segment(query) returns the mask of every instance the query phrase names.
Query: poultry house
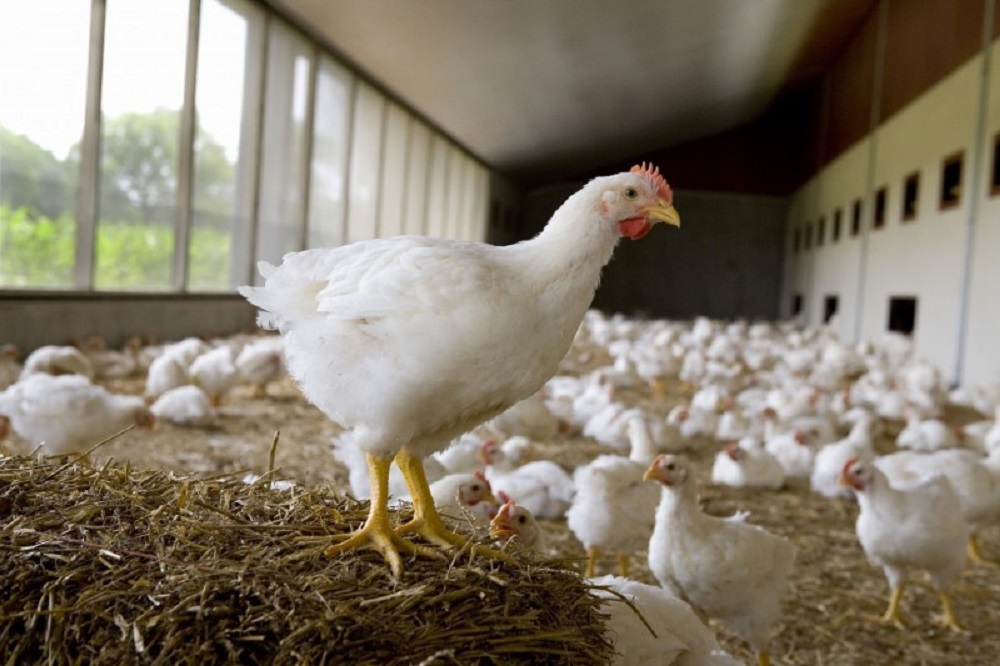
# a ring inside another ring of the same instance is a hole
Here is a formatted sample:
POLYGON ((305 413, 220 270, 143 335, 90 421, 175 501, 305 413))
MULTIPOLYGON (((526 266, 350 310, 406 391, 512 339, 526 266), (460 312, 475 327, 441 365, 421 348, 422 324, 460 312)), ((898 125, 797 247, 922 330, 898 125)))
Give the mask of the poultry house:
POLYGON ((890 587, 890 600, 882 620, 904 627, 899 608, 910 570, 916 569, 928 572, 942 604, 944 625, 956 631, 962 630, 954 614, 948 591, 965 566, 966 544, 971 530, 962 517, 960 502, 951 484, 945 477, 937 475, 904 487, 892 487, 885 474, 875 465, 851 458, 842 470, 842 482, 852 488, 857 496, 860 510, 856 523, 857 536, 869 561, 883 570, 890 587))
POLYGON ((650 570, 661 584, 702 612, 721 621, 755 650, 759 666, 769 665, 769 645, 773 629, 780 616, 780 601, 786 591, 795 560, 796 549, 792 542, 746 522, 743 514, 725 519, 705 514, 698 504, 697 487, 686 463, 673 454, 661 454, 650 465, 644 477, 662 484, 661 498, 655 514, 655 526, 649 542, 648 557, 650 570))
MULTIPOLYGON (((540 390, 559 369, 594 295, 602 271, 623 236, 638 241, 658 222, 680 225, 671 190, 658 170, 644 164, 626 173, 595 178, 563 203, 536 237, 508 247, 410 236, 364 241, 340 247, 307 250, 286 255, 279 266, 259 263, 264 285, 241 287, 241 294, 260 309, 259 324, 280 331, 285 341, 286 366, 307 399, 343 428, 353 431, 355 444, 366 453, 372 492, 369 520, 351 537, 326 549, 329 556, 360 547, 378 549, 397 579, 403 574, 402 553, 437 554, 400 536, 414 532, 441 548, 465 547, 466 539, 445 527, 433 506, 423 468, 423 458, 446 447, 455 438, 540 390), (414 520, 393 530, 388 515, 388 473, 394 459, 404 474, 413 496, 414 520), (526 343, 524 331, 534 332, 526 343)), ((489 556, 506 557, 498 551, 482 548, 489 556)))

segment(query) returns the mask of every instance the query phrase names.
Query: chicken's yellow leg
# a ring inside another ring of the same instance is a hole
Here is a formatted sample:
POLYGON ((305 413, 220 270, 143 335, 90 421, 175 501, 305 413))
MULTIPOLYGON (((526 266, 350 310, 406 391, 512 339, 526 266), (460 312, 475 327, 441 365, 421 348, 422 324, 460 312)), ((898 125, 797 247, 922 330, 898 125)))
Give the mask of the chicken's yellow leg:
POLYGON ((970 533, 968 540, 968 557, 974 562, 992 565, 1000 565, 1000 561, 984 556, 978 543, 975 533, 970 533))
POLYGON ((899 612, 899 608, 905 584, 900 584, 899 586, 892 589, 890 596, 889 605, 881 619, 884 623, 891 623, 901 628, 905 626, 899 612))
POLYGON ((395 533, 390 522, 388 510, 388 479, 392 459, 381 459, 371 454, 365 454, 369 469, 371 492, 369 517, 362 528, 349 535, 345 541, 327 547, 323 553, 329 557, 357 548, 371 548, 380 551, 396 579, 402 576, 403 566, 401 552, 441 557, 438 553, 427 548, 415 545, 403 539, 395 533))
POLYGON ((412 456, 404 450, 400 450, 395 459, 407 483, 412 497, 414 516, 412 520, 398 527, 396 531, 399 535, 415 532, 429 541, 441 547, 450 547, 469 548, 475 553, 510 562, 511 558, 502 551, 472 543, 471 538, 452 531, 445 525, 437 511, 432 497, 421 460, 412 456))
POLYGON ((765 651, 756 653, 756 658, 758 666, 769 666, 770 664, 769 652, 765 651))
POLYGON ((619 564, 619 572, 621 577, 628 578, 629 566, 629 556, 625 554, 619 554, 618 558, 619 564))
POLYGON ((596 568, 596 564, 599 554, 599 550, 597 546, 590 546, 587 552, 588 556, 585 571, 584 573, 585 577, 590 578, 595 576, 596 568))
POLYGON ((964 633, 965 629, 959 624, 953 610, 950 598, 946 592, 940 591, 938 595, 942 605, 943 614, 942 619, 943 625, 954 631, 964 633))

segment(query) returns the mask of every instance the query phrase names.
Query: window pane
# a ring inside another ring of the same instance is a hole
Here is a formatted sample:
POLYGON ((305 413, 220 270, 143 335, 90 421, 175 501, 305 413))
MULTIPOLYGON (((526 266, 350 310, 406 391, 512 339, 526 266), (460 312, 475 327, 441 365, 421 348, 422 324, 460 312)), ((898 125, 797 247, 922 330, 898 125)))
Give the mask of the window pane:
POLYGON ((187 281, 189 291, 223 291, 247 283, 250 267, 249 253, 254 180, 253 158, 256 132, 264 16, 258 8, 241 0, 204 0, 201 6, 201 16, 196 99, 198 125, 195 143, 193 201, 187 281))
POLYGON ((377 234, 377 210, 383 112, 385 105, 384 97, 369 85, 359 84, 354 106, 350 168, 349 218, 347 228, 349 243, 374 238, 377 234))
POLYGON ((90 0, 5 2, 0 23, 0 137, 0 288, 65 288, 73 286, 76 225, 75 216, 79 142, 82 136, 86 92, 90 11, 90 0))
POLYGON ((427 178, 431 139, 431 134, 428 127, 424 123, 414 120, 411 124, 409 140, 409 167, 407 175, 406 194, 404 220, 404 233, 409 234, 422 235, 426 233, 425 219, 427 196, 427 178))
POLYGON ((463 200, 465 193, 463 178, 464 169, 466 160, 464 154, 452 145, 449 150, 447 195, 446 216, 446 238, 460 239, 463 235, 461 228, 464 223, 462 216, 464 211, 463 200))
POLYGON ((187 27, 187 3, 163 0, 140 3, 112 2, 107 5, 102 100, 102 143, 100 217, 97 228, 94 285, 100 289, 165 289, 170 288, 174 239, 180 115, 183 98, 187 27))
POLYGON ((351 95, 353 76, 346 68, 327 57, 321 57, 317 82, 310 194, 308 247, 338 246, 344 243, 345 235, 344 231, 346 167, 349 130, 351 95))
POLYGON ((429 172, 427 219, 427 235, 443 238, 447 236, 446 219, 449 144, 443 137, 436 135, 432 138, 429 172))
POLYGON ((280 22, 271 20, 266 84, 257 254, 258 258, 277 264, 287 252, 299 250, 304 246, 305 182, 304 161, 306 143, 305 126, 310 70, 310 43, 280 22))
POLYGON ((381 198, 380 209, 379 237, 389 237, 403 234, 404 216, 403 208, 406 182, 408 136, 410 120, 409 114, 396 104, 388 106, 386 118, 380 193, 381 198))

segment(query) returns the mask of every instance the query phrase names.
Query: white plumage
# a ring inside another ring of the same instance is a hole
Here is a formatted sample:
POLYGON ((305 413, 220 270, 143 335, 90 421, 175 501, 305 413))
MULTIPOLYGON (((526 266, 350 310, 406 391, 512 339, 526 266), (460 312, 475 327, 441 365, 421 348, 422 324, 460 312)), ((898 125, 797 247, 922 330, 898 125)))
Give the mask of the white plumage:
POLYGON ((762 663, 766 663, 771 634, 780 614, 780 600, 785 591, 794 564, 795 548, 790 541, 743 521, 741 516, 725 519, 704 514, 698 504, 696 483, 684 461, 670 454, 656 457, 645 476, 662 484, 661 499, 656 511, 656 522, 649 544, 649 568, 660 583, 706 614, 722 621, 756 651, 762 663))
POLYGON ((8 418, 11 426, 20 436, 41 447, 41 452, 46 455, 61 455, 84 452, 108 437, 131 425, 152 426, 153 418, 142 399, 135 396, 113 394, 94 384, 85 376, 73 374, 56 376, 42 373, 30 375, 5 389, 0 395, 0 413, 8 418))
POLYGON ((657 220, 679 224, 669 188, 657 170, 643 166, 628 173, 593 179, 557 210, 543 231, 533 239, 505 247, 411 236, 364 241, 341 247, 313 249, 286 255, 280 265, 259 264, 264 286, 241 288, 241 294, 261 309, 260 324, 280 331, 284 339, 287 369, 309 401, 354 436, 353 441, 365 454, 375 485, 368 523, 349 540, 326 550, 332 554, 359 546, 380 549, 397 577, 403 572, 399 550, 413 550, 390 526, 386 504, 388 471, 393 457, 403 468, 414 497, 414 531, 442 545, 455 545, 460 537, 445 529, 429 499, 421 461, 466 432, 540 390, 558 368, 594 295, 602 270, 622 237, 641 238, 657 220))
POLYGON ((180 426, 204 427, 211 424, 215 419, 215 411, 207 394, 199 387, 192 385, 183 385, 169 390, 161 394, 150 407, 150 411, 159 419, 180 426))
POLYGON ((741 663, 723 651, 710 629, 706 627, 689 605, 672 594, 669 590, 617 576, 604 576, 591 579, 593 586, 591 593, 602 599, 601 612, 609 616, 605 629, 605 635, 615 648, 614 666, 734 666, 741 663), (623 601, 623 597, 632 603, 633 607, 623 601))

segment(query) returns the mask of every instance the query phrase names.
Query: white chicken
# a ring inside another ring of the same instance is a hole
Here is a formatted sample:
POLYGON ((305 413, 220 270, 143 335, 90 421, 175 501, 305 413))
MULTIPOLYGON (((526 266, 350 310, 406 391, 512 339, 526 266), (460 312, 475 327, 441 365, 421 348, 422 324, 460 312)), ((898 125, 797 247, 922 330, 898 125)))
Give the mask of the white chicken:
POLYGON ((483 527, 488 525, 496 514, 496 501, 489 482, 481 472, 471 474, 463 473, 447 475, 429 485, 431 495, 439 512, 458 518, 465 514, 469 515, 475 525, 483 527))
POLYGON ((267 393, 267 385, 286 376, 283 355, 283 339, 279 336, 268 336, 248 343, 241 348, 235 360, 235 366, 241 381, 253 385, 255 397, 264 397, 267 393))
POLYGON ((944 625, 954 630, 962 630, 953 612, 948 590, 964 567, 969 527, 961 516, 961 504, 951 484, 945 477, 938 475, 905 487, 893 487, 883 472, 876 465, 853 459, 844 464, 841 481, 851 487, 857 495, 860 509, 856 524, 858 538, 869 561, 883 570, 890 586, 890 601, 882 620, 903 626, 899 607, 910 570, 917 569, 928 572, 942 604, 944 625))
POLYGON ((959 437, 956 430, 939 418, 922 418, 919 412, 908 406, 903 412, 906 419, 906 425, 898 434, 896 440, 897 446, 918 451, 932 451, 949 448, 953 448, 959 446, 959 437))
POLYGON ((759 438, 752 436, 742 437, 738 442, 729 442, 716 454, 711 472, 712 483, 737 487, 758 487, 776 490, 785 486, 785 472, 779 461, 765 449, 759 438))
POLYGON ((1000 449, 993 451, 987 458, 973 451, 958 449, 947 449, 923 454, 907 451, 902 451, 875 459, 875 464, 887 477, 893 486, 905 486, 940 474, 950 481, 961 505, 962 515, 970 527, 968 543, 968 555, 975 561, 997 563, 983 556, 977 541, 977 531, 1000 523, 1000 449))
POLYGON ((666 454, 657 457, 650 465, 644 477, 662 483, 661 499, 656 511, 655 527, 649 543, 649 568, 660 583, 704 613, 720 620, 752 647, 761 666, 769 663, 769 644, 774 626, 780 616, 780 602, 793 569, 796 549, 790 541, 743 521, 742 516, 725 519, 705 514, 699 506, 696 485, 687 465, 677 456, 666 454))
MULTIPOLYGON (((572 477, 555 462, 548 460, 533 460, 516 467, 507 455, 505 448, 492 441, 486 441, 481 450, 486 463, 485 474, 497 495, 504 494, 529 510, 536 517, 544 519, 561 519, 571 504, 575 490, 572 477)), ((527 438, 509 438, 513 440, 521 440, 528 442, 527 438)))
POLYGON ((224 395, 237 383, 239 376, 234 360, 232 347, 224 343, 196 357, 190 364, 187 370, 190 381, 204 390, 209 397, 213 406, 218 407, 224 395))
POLYGON ((531 511, 524 507, 518 505, 512 500, 508 500, 500 507, 490 523, 490 534, 492 538, 504 541, 515 539, 528 549, 538 552, 545 552, 545 540, 542 530, 531 511))
MULTIPOLYGON (((278 328, 285 340, 287 368, 307 398, 341 427, 354 431, 354 442, 366 453, 373 491, 369 517, 364 526, 344 542, 326 548, 329 556, 362 546, 380 551, 396 578, 402 575, 402 553, 429 552, 400 537, 413 531, 440 547, 465 547, 465 539, 448 529, 435 511, 421 461, 462 434, 540 390, 559 367, 592 300, 603 268, 621 237, 640 239, 659 221, 680 224, 669 187, 657 169, 641 165, 626 173, 593 179, 564 203, 537 237, 508 247, 412 236, 365 241, 339 247, 307 250, 286 255, 280 267, 260 262, 264 285, 243 287, 240 292, 262 311, 258 321, 266 328, 278 328), (406 477, 414 500, 414 520, 394 531, 388 517, 388 473, 394 458, 406 477)), ((506 557, 500 552, 483 549, 495 557, 506 557)))
POLYGON ((160 420, 180 426, 203 427, 213 424, 216 416, 215 411, 207 394, 199 387, 192 385, 184 385, 164 392, 150 406, 150 411, 160 420))
POLYGON ((591 593, 602 599, 600 612, 608 616, 604 635, 615 648, 614 666, 734 666, 741 663, 723 651, 714 635, 689 606, 666 589, 617 576, 604 576, 591 579, 591 593), (622 599, 631 601, 631 606, 622 599))
POLYGON ((831 498, 852 496, 851 489, 840 482, 841 473, 848 460, 854 458, 867 462, 875 461, 875 454, 873 436, 877 423, 873 415, 856 422, 847 436, 841 440, 823 447, 816 454, 810 479, 811 489, 820 495, 831 498))
POLYGON ((629 557, 647 546, 653 528, 655 508, 659 500, 659 491, 655 485, 644 483, 643 474, 657 453, 650 438, 643 417, 634 416, 630 429, 633 435, 631 454, 628 458, 616 455, 601 455, 586 465, 577 468, 573 475, 575 493, 572 504, 566 514, 567 526, 587 551, 588 559, 584 576, 594 576, 598 557, 603 552, 611 552, 618 556, 620 574, 627 577, 629 557))
POLYGON ((24 361, 21 377, 42 373, 52 375, 64 375, 71 374, 80 375, 92 380, 95 375, 94 369, 92 364, 85 354, 75 347, 58 345, 45 345, 34 350, 24 361))
POLYGON ((27 376, 0 393, 0 413, 9 419, 11 428, 25 439, 39 446, 43 455, 64 455, 85 452, 103 440, 132 425, 148 427, 156 421, 141 397, 113 394, 81 375, 51 375, 42 373, 27 376))

